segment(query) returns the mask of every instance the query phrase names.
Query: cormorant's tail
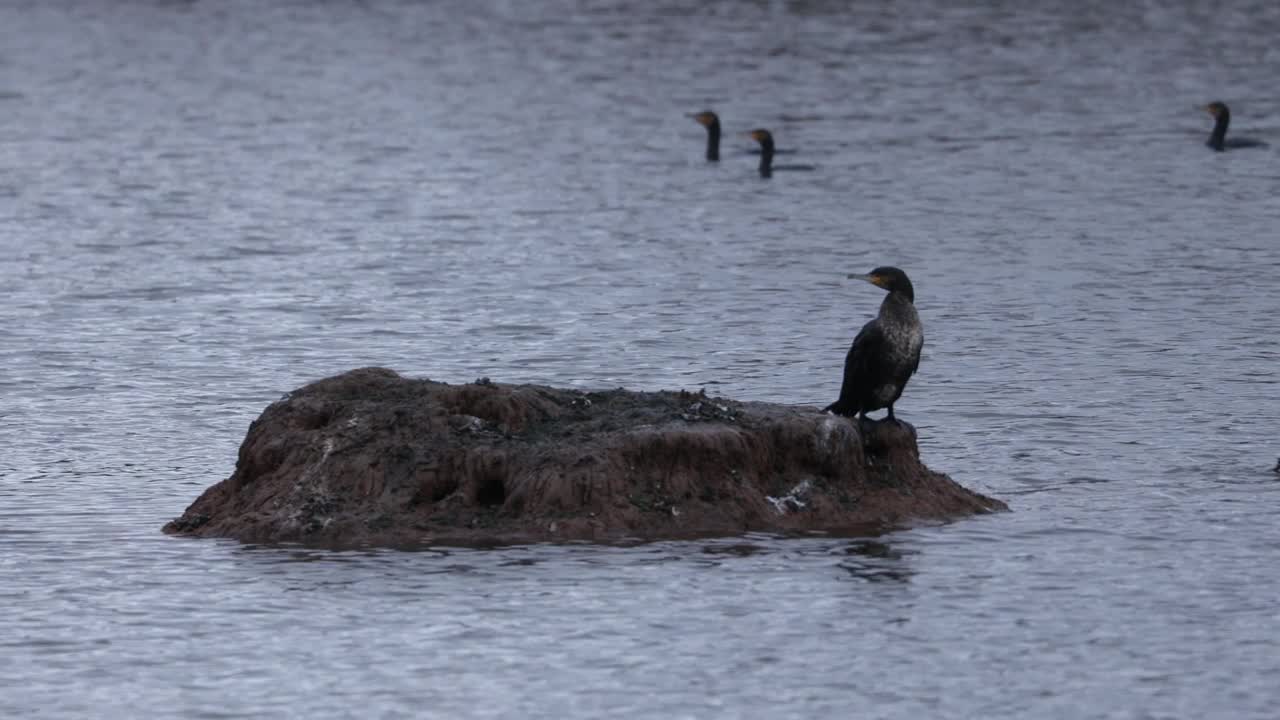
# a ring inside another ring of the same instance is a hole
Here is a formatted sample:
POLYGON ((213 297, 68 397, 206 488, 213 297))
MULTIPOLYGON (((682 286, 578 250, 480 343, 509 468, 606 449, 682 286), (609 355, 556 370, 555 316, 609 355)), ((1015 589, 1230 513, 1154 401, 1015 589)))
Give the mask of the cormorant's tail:
POLYGON ((830 412, 837 415, 847 417, 855 416, 858 410, 849 408, 847 403, 841 398, 824 408, 822 412, 826 413, 830 412))

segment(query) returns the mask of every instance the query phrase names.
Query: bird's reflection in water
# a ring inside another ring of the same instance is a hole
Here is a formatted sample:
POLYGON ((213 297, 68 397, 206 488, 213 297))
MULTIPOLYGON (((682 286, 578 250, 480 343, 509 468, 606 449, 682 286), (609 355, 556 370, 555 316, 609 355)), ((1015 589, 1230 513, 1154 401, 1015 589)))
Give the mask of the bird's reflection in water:
POLYGON ((703 547, 701 551, 705 554, 718 555, 729 555, 741 557, 747 557, 765 552, 766 548, 756 544, 748 543, 730 543, 728 544, 710 544, 703 547))
POLYGON ((849 574, 853 580, 872 582, 890 582, 907 583, 915 573, 907 564, 906 557, 912 553, 899 550, 886 543, 876 540, 862 539, 845 544, 834 549, 832 553, 843 556, 836 566, 849 574))

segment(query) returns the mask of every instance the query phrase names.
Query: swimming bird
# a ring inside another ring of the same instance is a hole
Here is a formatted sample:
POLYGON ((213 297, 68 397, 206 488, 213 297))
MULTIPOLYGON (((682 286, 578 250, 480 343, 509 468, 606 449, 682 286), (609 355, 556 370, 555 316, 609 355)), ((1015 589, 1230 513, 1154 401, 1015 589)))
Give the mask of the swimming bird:
POLYGON ((763 129, 755 129, 746 134, 760 144, 761 158, 759 165, 759 172, 762 177, 771 177, 773 170, 792 171, 810 171, 816 169, 811 165, 791 165, 773 166, 772 162, 776 151, 774 141, 770 131, 763 129))
POLYGON ((878 267, 866 275, 850 274, 847 278, 864 280, 888 291, 876 318, 866 323, 855 338, 845 360, 843 383, 838 400, 825 408, 824 412, 850 417, 888 407, 887 419, 894 420, 893 405, 900 397, 908 381, 918 368, 923 342, 922 326, 914 304, 914 289, 905 272, 895 267, 878 267))
POLYGON ((1215 124, 1210 137, 1206 144, 1209 148, 1220 152, 1229 149, 1267 147, 1266 142, 1245 138, 1233 138, 1228 141, 1225 137, 1230 121, 1230 112, 1226 104, 1220 101, 1210 102, 1202 108, 1215 118, 1215 124))
POLYGON ((707 110, 689 116, 706 128, 707 132, 706 160, 714 162, 719 160, 719 148, 721 128, 718 116, 714 112, 707 110))

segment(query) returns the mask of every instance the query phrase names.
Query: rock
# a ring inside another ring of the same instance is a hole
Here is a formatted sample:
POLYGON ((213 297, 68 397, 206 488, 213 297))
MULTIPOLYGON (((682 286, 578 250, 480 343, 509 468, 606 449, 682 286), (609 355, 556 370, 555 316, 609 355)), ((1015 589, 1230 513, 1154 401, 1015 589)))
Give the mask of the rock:
POLYGON ((247 542, 296 541, 331 546, 647 539, 737 534, 747 531, 866 532, 912 519, 940 519, 1007 509, 1003 503, 970 491, 920 463, 914 428, 905 424, 852 420, 819 413, 816 409, 727 400, 686 392, 583 392, 530 385, 504 385, 486 379, 463 385, 408 379, 386 369, 368 367, 312 383, 271 404, 250 427, 231 477, 208 488, 165 532, 180 535, 235 538, 247 542))

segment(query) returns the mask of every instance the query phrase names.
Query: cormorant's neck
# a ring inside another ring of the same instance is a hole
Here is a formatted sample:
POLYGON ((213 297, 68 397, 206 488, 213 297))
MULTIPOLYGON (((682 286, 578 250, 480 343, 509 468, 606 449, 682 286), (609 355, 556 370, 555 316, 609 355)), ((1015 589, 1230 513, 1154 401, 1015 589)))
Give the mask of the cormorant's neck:
POLYGON ((761 158, 759 166, 759 171, 762 176, 767 177, 771 176, 772 166, 772 162, 775 150, 772 139, 766 139, 761 144, 761 158))
POLYGON ((706 158, 709 161, 719 161, 719 149, 721 130, 718 120, 706 126, 708 135, 707 141, 706 158))
POLYGON ((899 307, 904 305, 913 306, 914 302, 914 294, 913 289, 909 284, 905 287, 897 287, 886 296, 881 305, 881 313, 892 312, 899 307))
POLYGON ((1216 117, 1215 125, 1210 138, 1207 144, 1212 148, 1220 151, 1224 149, 1225 135, 1230 121, 1230 117, 1229 113, 1224 111, 1216 117))

